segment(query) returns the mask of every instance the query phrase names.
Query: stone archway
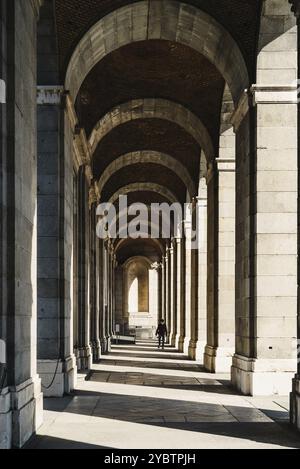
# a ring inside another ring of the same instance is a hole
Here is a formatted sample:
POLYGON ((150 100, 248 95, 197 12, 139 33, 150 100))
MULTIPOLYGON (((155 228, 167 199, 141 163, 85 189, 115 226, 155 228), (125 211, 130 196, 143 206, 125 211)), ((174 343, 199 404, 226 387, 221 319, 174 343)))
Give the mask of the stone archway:
POLYGON ((157 164, 168 168, 175 172, 185 185, 189 193, 191 198, 196 195, 195 185, 187 169, 179 162, 174 158, 166 154, 157 152, 147 151, 142 151, 124 155, 115 160, 104 172, 100 178, 98 185, 100 194, 101 194, 103 188, 113 174, 125 167, 137 164, 157 164))
POLYGON ((201 10, 189 5, 171 0, 153 0, 139 2, 121 8, 108 15, 95 24, 82 39, 74 51, 67 70, 65 86, 70 92, 74 100, 85 77, 93 67, 97 63, 108 54, 116 49, 133 42, 145 40, 159 39, 180 42, 196 50, 214 63, 229 85, 234 101, 237 104, 244 89, 249 86, 248 72, 242 55, 237 45, 231 36, 217 21, 201 10), (206 34, 209 29, 210 35, 206 34))
POLYGON ((154 118, 167 120, 177 124, 189 133, 199 144, 205 154, 207 161, 212 161, 214 157, 214 151, 210 136, 207 130, 199 118, 188 109, 178 103, 162 99, 141 99, 125 103, 113 109, 100 120, 94 128, 89 138, 89 142, 92 154, 94 153, 100 141, 110 132, 116 127, 130 121, 141 119, 154 118))

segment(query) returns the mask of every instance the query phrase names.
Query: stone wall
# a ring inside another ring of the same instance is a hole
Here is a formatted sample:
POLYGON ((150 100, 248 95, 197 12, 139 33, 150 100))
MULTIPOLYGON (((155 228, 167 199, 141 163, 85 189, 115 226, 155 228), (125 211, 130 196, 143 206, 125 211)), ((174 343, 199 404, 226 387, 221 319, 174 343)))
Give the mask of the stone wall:
POLYGON ((36 325, 37 307, 36 303, 37 213, 36 197, 37 189, 36 171, 37 159, 36 136, 36 23, 39 3, 17 0, 13 2, 1 2, 1 26, 4 39, 2 53, 2 68, 6 68, 7 78, 7 141, 4 133, 4 139, 1 144, 2 150, 5 184, 2 188, 2 200, 7 208, 7 216, 6 220, 7 238, 4 242, 5 249, 2 253, 2 261, 6 266, 2 284, 5 288, 6 307, 2 304, 1 316, 6 318, 9 337, 7 352, 9 390, 11 394, 10 407, 6 405, 10 402, 5 398, 0 401, 1 424, 5 425, 0 444, 5 447, 20 447, 26 442, 42 422, 42 399, 40 384, 36 374, 36 325))

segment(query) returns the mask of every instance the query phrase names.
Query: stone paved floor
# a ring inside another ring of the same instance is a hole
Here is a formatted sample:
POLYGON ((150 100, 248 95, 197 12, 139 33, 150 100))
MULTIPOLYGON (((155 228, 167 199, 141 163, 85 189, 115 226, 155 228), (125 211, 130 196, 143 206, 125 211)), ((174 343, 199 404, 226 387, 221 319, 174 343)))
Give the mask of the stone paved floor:
POLYGON ((57 448, 83 448, 146 449, 231 448, 300 448, 300 434, 293 431, 288 424, 288 397, 264 398, 251 398, 238 395, 230 388, 229 377, 225 375, 212 375, 205 373, 201 367, 169 347, 164 351, 158 351, 153 343, 140 342, 135 346, 115 346, 111 354, 103 359, 99 365, 94 365, 93 370, 88 377, 80 375, 77 389, 74 395, 59 399, 45 399, 45 421, 37 436, 29 443, 28 448, 40 449, 57 448))

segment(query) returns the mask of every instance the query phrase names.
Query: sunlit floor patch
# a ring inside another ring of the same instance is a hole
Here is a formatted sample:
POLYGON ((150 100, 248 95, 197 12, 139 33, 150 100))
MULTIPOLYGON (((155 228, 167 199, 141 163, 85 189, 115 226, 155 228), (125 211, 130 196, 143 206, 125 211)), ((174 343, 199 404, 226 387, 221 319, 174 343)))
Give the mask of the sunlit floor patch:
POLYGON ((111 354, 103 359, 102 363, 95 365, 88 377, 80 375, 77 388, 73 395, 60 399, 45 399, 45 422, 38 434, 30 443, 30 448, 113 448, 117 449, 134 448, 155 448, 159 449, 198 448, 300 448, 300 440, 288 424, 288 397, 252 398, 239 395, 230 386, 229 376, 205 373, 202 367, 168 347, 167 358, 163 358, 162 353, 157 351, 154 343, 139 343, 135 346, 115 346, 111 354), (149 348, 148 353, 141 357, 141 348, 149 348))

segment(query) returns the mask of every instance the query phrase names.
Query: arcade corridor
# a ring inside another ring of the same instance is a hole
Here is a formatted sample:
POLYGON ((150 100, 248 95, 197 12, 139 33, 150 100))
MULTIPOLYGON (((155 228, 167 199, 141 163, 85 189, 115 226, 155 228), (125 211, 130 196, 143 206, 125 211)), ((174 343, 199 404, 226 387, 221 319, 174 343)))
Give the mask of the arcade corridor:
POLYGON ((123 449, 146 448, 152 449, 209 448, 300 448, 300 442, 296 431, 292 430, 288 424, 288 399, 279 397, 253 398, 238 395, 230 387, 229 376, 223 374, 213 375, 207 373, 184 355, 169 346, 164 352, 158 351, 154 342, 138 342, 136 346, 115 346, 110 354, 98 365, 94 365, 90 375, 80 375, 77 388, 71 396, 60 399, 45 399, 45 422, 38 434, 27 447, 31 449, 95 449, 102 448, 123 449))
POLYGON ((300 210, 299 206, 300 0, 0 0, 0 449, 32 447, 178 448, 247 447, 300 447, 300 437, 292 429, 300 430, 300 210), (152 342, 159 323, 166 323, 168 348, 161 353, 152 342), (112 346, 117 336, 125 343, 137 341, 135 346, 112 346))

